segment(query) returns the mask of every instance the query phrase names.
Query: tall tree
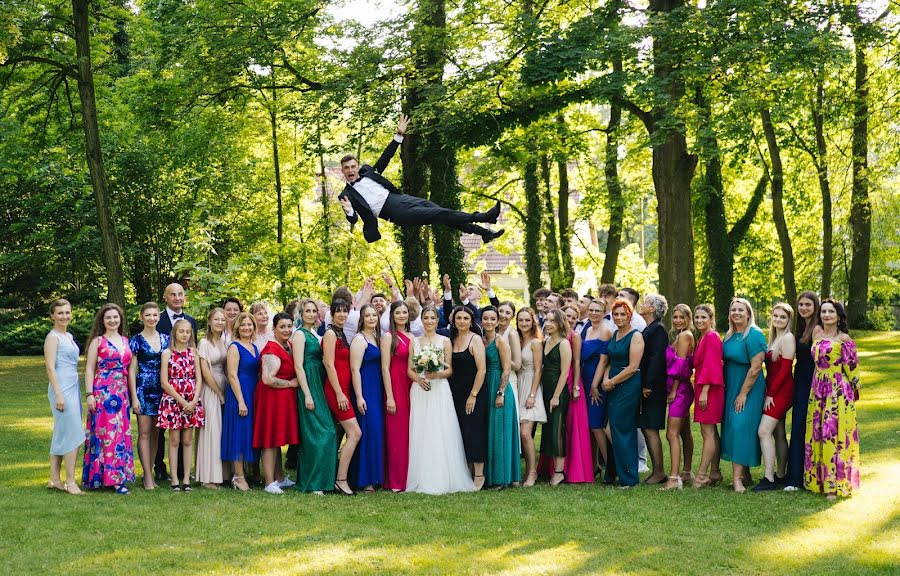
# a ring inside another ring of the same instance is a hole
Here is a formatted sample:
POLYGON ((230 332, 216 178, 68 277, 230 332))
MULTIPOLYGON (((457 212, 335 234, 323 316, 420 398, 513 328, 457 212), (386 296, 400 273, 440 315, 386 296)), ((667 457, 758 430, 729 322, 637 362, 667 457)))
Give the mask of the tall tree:
MULTIPOLYGON (((610 106, 609 120, 605 130, 606 140, 604 151, 604 176, 607 192, 609 215, 609 222, 604 262, 600 282, 614 284, 622 239, 625 203, 618 171, 619 156, 619 132, 622 116, 622 108, 616 100, 610 106)), ((613 67, 614 73, 622 74, 622 57, 617 55, 613 57, 613 67)))
POLYGON ((781 151, 772 121, 770 112, 766 107, 760 110, 760 116, 769 154, 769 159, 771 163, 771 191, 773 218, 778 236, 782 254, 785 297, 788 302, 796 302, 797 292, 796 288, 794 256, 789 232, 785 218, 783 202, 783 186, 784 178, 781 151))

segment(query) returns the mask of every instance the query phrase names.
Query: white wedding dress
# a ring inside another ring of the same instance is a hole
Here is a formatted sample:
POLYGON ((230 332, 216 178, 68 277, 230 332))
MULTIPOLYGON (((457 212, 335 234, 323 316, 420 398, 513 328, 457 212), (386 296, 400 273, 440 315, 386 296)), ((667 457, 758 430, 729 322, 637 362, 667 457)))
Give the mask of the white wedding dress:
MULTIPOLYGON (((456 415, 449 383, 447 379, 430 380, 430 391, 426 391, 413 382, 410 393, 410 423, 409 462, 406 491, 437 495, 474 490, 473 480, 467 464, 460 429, 456 415)), ((410 354, 414 354, 420 339, 415 337, 410 354)))

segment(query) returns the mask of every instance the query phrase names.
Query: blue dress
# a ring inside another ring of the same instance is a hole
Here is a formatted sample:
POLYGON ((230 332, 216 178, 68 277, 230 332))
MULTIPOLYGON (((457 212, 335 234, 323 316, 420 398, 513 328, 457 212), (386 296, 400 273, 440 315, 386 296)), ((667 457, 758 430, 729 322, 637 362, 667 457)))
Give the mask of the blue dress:
POLYGON ((253 343, 253 353, 249 352, 243 345, 237 342, 232 342, 230 346, 236 346, 240 355, 237 373, 244 402, 248 410, 247 415, 243 417, 239 416, 239 403, 232 390, 230 383, 225 388, 225 401, 222 412, 223 422, 221 456, 222 461, 232 461, 255 462, 257 458, 252 446, 253 432, 253 400, 259 376, 259 350, 253 343))
POLYGON ((50 454, 54 456, 63 456, 73 451, 83 444, 85 440, 85 430, 82 420, 82 410, 80 388, 80 382, 78 374, 79 347, 69 333, 64 334, 52 329, 51 334, 55 335, 58 341, 56 356, 54 364, 58 383, 62 393, 65 405, 62 413, 56 409, 55 393, 52 386, 48 383, 48 397, 54 420, 50 449, 50 454))
POLYGON ((792 422, 790 436, 786 484, 798 488, 803 487, 803 480, 805 453, 805 440, 808 406, 815 366, 812 354, 812 342, 802 343, 799 336, 795 336, 796 342, 796 362, 793 375, 794 385, 792 412, 792 422))
POLYGON ((737 414, 734 409, 734 402, 742 387, 750 367, 752 357, 760 353, 765 353, 767 347, 766 338, 760 329, 752 328, 745 338, 741 333, 735 333, 723 343, 725 394, 725 407, 722 427, 721 444, 721 459, 749 467, 760 466, 761 455, 758 433, 758 428, 762 416, 765 397, 765 378, 762 369, 748 394, 743 411, 737 414))
POLYGON ((590 429, 601 429, 605 427, 607 416, 607 392, 599 386, 600 403, 596 405, 590 397, 590 388, 602 355, 606 354, 609 341, 594 339, 587 340, 583 339, 581 349, 581 364, 582 388, 587 396, 587 410, 590 429))
MULTIPOLYGON (((607 395, 608 409, 608 417, 615 467, 621 486, 633 486, 639 482, 638 467, 638 451, 636 430, 641 390, 641 371, 636 371, 633 375, 623 382, 618 383, 607 395)), ((631 340, 636 331, 632 329, 626 336, 617 341, 618 331, 608 343, 607 352, 610 363, 610 378, 613 378, 628 366, 629 362, 631 340)))
POLYGON ((163 394, 160 380, 161 362, 161 352, 169 346, 169 336, 160 332, 160 349, 155 351, 140 332, 139 333, 128 342, 133 356, 138 361, 138 370, 136 376, 136 393, 138 398, 141 414, 147 416, 158 416, 160 402, 163 394))
POLYGON ((350 483, 355 487, 361 487, 381 485, 383 481, 384 449, 385 439, 384 391, 381 367, 381 353, 379 348, 371 343, 367 342, 367 347, 363 357, 360 369, 361 387, 362 394, 367 404, 367 409, 364 415, 359 412, 354 390, 351 394, 351 399, 358 423, 362 432, 362 437, 352 460, 349 473, 350 483))

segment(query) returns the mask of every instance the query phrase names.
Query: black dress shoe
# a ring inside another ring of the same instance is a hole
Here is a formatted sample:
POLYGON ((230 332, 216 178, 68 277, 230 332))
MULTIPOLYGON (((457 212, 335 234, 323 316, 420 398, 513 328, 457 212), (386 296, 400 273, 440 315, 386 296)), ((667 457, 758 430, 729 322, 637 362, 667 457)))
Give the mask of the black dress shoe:
POLYGON ((492 223, 496 223, 498 218, 500 214, 501 206, 499 200, 491 209, 485 212, 476 212, 474 215, 475 217, 474 222, 492 223))
POLYGON ((760 480, 758 484, 751 490, 755 492, 775 490, 779 489, 778 485, 774 482, 763 476, 760 480))
POLYGON ((505 231, 504 229, 500 229, 496 231, 490 231, 482 235, 483 243, 487 244, 503 235, 505 231))
POLYGON ((157 470, 154 474, 154 479, 157 481, 165 482, 170 480, 169 476, 165 470, 157 470))

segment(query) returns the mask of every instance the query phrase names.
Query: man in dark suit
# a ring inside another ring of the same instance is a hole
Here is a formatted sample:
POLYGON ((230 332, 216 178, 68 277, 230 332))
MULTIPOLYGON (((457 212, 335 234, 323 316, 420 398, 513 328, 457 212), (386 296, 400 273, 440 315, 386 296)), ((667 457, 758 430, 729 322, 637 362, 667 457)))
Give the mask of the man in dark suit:
POLYGON ((354 155, 346 155, 341 160, 341 170, 347 183, 339 198, 348 220, 353 224, 362 218, 363 224, 363 234, 368 243, 375 242, 381 238, 378 228, 378 217, 400 226, 419 226, 433 224, 441 224, 464 232, 480 235, 486 244, 505 233, 503 229, 495 231, 479 226, 474 223, 496 223, 500 210, 499 202, 489 211, 482 213, 468 213, 445 208, 425 199, 403 193, 381 174, 387 167, 403 139, 409 120, 405 115, 401 115, 394 138, 383 152, 374 166, 361 165, 354 155))
MULTIPOLYGON (((196 342, 198 329, 196 319, 184 311, 185 297, 184 287, 177 283, 171 283, 165 288, 164 297, 166 306, 157 325, 157 331, 162 334, 170 335, 175 322, 180 319, 185 319, 191 324, 195 343, 196 342)), ((168 476, 165 461, 165 449, 166 443, 164 430, 160 428, 158 448, 154 465, 154 478, 159 481, 165 481, 168 476)), ((177 460, 179 463, 178 478, 183 478, 180 453, 177 460)))

